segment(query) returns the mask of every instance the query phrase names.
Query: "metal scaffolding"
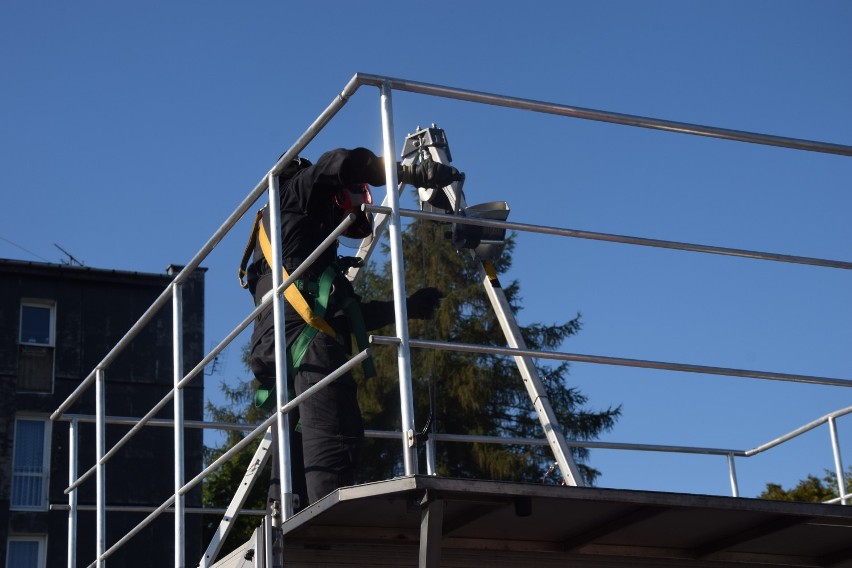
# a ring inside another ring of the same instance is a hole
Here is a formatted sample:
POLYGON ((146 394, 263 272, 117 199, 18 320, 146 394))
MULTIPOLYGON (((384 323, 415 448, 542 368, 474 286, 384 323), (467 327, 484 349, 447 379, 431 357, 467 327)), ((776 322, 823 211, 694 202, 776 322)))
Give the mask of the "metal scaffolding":
MULTIPOLYGON (((293 514, 287 415, 292 409, 369 356, 369 351, 363 351, 310 390, 289 401, 285 381, 286 358, 282 293, 354 220, 347 218, 299 268, 283 281, 281 274, 278 175, 318 134, 362 86, 378 87, 385 157, 395 155, 392 92, 399 91, 560 116, 743 142, 852 157, 852 146, 782 137, 595 110, 374 75, 358 73, 261 179, 141 317, 52 415, 51 420, 70 420, 68 505, 69 529, 68 567, 74 568, 78 504, 76 491, 94 475, 96 486, 97 557, 90 566, 102 567, 111 554, 164 512, 174 513, 175 568, 186 566, 184 542, 184 517, 194 512, 186 509, 183 496, 225 461, 274 429, 276 465, 282 473, 281 518, 272 520, 270 531, 278 531, 293 514), (198 426, 183 419, 183 388, 203 375, 203 370, 271 303, 275 318, 278 377, 276 385, 276 412, 259 425, 244 426, 251 431, 236 445, 190 480, 185 480, 183 429, 198 426), (270 199, 274 293, 254 309, 186 375, 182 375, 183 364, 181 288, 185 282, 264 194, 270 199), (174 493, 133 529, 114 543, 106 543, 107 512, 104 477, 107 464, 136 433, 146 426, 168 426, 174 429, 174 493), (142 418, 108 417, 103 385, 112 363, 154 316, 172 302, 174 388, 142 418), (77 468, 77 424, 88 419, 96 423, 96 464, 80 475, 77 468), (92 419, 69 414, 73 404, 93 385, 96 392, 96 415, 92 419), (117 423, 133 425, 112 448, 106 448, 105 426, 117 423), (153 418, 171 402, 175 420, 163 421, 153 418)), ((501 320, 508 347, 469 345, 409 338, 402 247, 402 216, 569 237, 846 270, 852 269, 852 262, 676 242, 470 217, 400 209, 395 163, 386 159, 387 201, 381 206, 371 206, 381 228, 388 228, 396 320, 395 337, 372 337, 373 344, 396 347, 400 389, 401 432, 371 434, 399 439, 407 477, 420 474, 413 437, 415 425, 410 349, 444 349, 514 356, 527 383, 536 383, 533 357, 569 361, 848 387, 852 386, 851 379, 802 375, 570 353, 543 353, 527 349, 518 339, 517 327, 497 287, 489 285, 489 276, 483 267, 483 283, 501 320)), ((852 407, 843 408, 752 450, 741 450, 567 441, 559 425, 554 424, 546 397, 532 387, 530 393, 548 439, 522 442, 550 445, 566 478, 581 486, 569 448, 576 446, 631 450, 714 454, 727 457, 733 496, 738 496, 734 458, 754 456, 823 424, 828 423, 842 505, 850 500, 843 485, 843 468, 836 424, 837 418, 852 413, 852 407)), ((427 508, 421 534, 424 539, 435 533, 441 508, 427 508)), ((485 441, 501 443, 500 439, 434 433, 433 440, 442 442, 485 441)), ((421 543, 421 566, 435 566, 435 548, 421 543)), ((200 562, 206 566, 216 561, 214 552, 200 562)), ((242 506, 227 510, 226 518, 232 518, 242 506)), ((269 533, 256 541, 271 542, 269 533)), ((449 161, 437 150, 433 157, 449 161)), ((268 565, 275 565, 275 559, 267 558, 268 565)), ((521 440, 501 440, 506 444, 521 440)))

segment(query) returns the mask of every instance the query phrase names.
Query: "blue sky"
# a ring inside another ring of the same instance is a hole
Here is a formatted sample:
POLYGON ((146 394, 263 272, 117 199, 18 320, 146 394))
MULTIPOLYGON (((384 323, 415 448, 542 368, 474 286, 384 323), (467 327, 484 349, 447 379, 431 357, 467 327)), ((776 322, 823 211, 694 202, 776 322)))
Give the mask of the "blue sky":
MULTIPOLYGON (((91 267, 152 272, 189 261, 265 173, 357 72, 624 113, 852 146, 852 4, 840 1, 604 1, 592 2, 273 2, 5 2, 0 9, 0 188, 0 258, 58 262, 65 258, 57 244, 91 267)), ((851 261, 852 158, 738 143, 396 93, 393 100, 397 147, 416 126, 436 123, 447 131, 456 167, 465 171, 468 202, 507 200, 513 221, 600 232, 851 261)), ((569 352, 844 378, 852 378, 852 277, 845 271, 537 235, 520 236, 512 271, 526 300, 519 322, 560 322, 582 312, 585 330, 563 347, 569 352)), ((623 417, 605 441, 750 449, 851 402, 849 389, 575 363, 570 377, 597 408, 623 403, 623 417)), ((594 450, 591 463, 603 471, 600 486, 729 495, 725 458, 594 450)), ((834 465, 825 426, 783 447, 737 463, 741 494, 754 497, 769 480, 787 485, 834 465)), ((207 343, 218 343, 250 309, 250 299, 236 284, 236 270, 248 228, 245 220, 202 265, 207 266, 207 343)), ((311 158, 332 147, 361 145, 382 151, 378 91, 364 86, 305 152, 311 158)), ((209 397, 219 381, 247 376, 238 359, 243 336, 231 350, 221 374, 206 378, 209 397)), ((839 420, 845 463, 851 465, 852 417, 839 420)))

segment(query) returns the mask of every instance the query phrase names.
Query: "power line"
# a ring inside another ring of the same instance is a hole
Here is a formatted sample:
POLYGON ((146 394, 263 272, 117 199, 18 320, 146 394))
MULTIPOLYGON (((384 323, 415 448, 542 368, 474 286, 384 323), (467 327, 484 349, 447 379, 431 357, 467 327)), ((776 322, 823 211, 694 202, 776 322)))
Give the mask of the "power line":
POLYGON ((0 239, 26 252, 31 255, 40 259, 46 262, 52 262, 47 259, 39 255, 8 239, 4 237, 0 236, 0 239))

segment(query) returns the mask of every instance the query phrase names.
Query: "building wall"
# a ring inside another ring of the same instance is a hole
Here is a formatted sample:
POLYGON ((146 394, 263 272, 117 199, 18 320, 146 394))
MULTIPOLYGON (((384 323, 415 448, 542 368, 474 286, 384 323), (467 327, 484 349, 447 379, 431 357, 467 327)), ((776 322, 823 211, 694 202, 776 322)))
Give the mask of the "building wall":
MULTIPOLYGON (((173 275, 157 275, 0 260, 0 558, 5 559, 8 535, 47 534, 47 566, 67 565, 68 514, 64 511, 9 511, 15 416, 20 413, 48 417, 93 370, 170 283, 173 275), (47 299, 56 302, 53 393, 27 393, 17 390, 17 372, 22 357, 19 341, 21 299, 47 299)), ((172 305, 169 300, 153 320, 107 368, 105 390, 107 416, 142 417, 171 390, 173 384, 172 305)), ((173 430, 165 427, 145 427, 106 466, 107 505, 160 506, 173 492, 173 430)), ((111 558, 111 565, 131 567, 173 565, 173 514, 165 513, 152 525, 130 541, 111 558)), ((199 268, 183 286, 184 375, 201 360, 204 350, 204 270, 199 268)), ((67 505, 69 421, 52 422, 49 503, 67 505)), ((95 557, 95 512, 79 512, 77 565, 89 565, 95 557)), ((201 470, 203 455, 202 430, 186 429, 185 479, 190 479, 201 470)), ((107 548, 144 518, 146 514, 107 512, 107 548)), ((93 466, 95 458, 95 424, 86 422, 79 424, 79 475, 93 466)), ((199 376, 184 391, 186 420, 203 420, 203 376, 199 376)), ((187 515, 187 563, 192 565, 201 553, 201 518, 187 515)), ((94 385, 69 409, 66 415, 95 415, 94 385)), ((79 506, 95 504, 95 475, 79 489, 79 506)), ((107 450, 129 431, 129 427, 109 424, 106 429, 107 450)), ((201 506, 200 488, 187 496, 187 507, 201 506)), ((171 418, 173 409, 170 401, 157 417, 171 418)))

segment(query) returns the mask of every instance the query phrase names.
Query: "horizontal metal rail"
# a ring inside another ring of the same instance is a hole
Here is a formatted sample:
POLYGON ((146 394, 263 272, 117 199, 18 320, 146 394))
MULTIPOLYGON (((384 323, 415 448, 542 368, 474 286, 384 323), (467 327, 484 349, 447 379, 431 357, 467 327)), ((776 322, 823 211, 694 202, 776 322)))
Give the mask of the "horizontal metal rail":
MULTIPOLYGON (((591 441, 566 439, 567 446, 597 449, 711 455, 748 458, 780 445, 835 418, 852 413, 852 405, 827 414, 805 425, 751 450, 744 450, 728 448, 719 448, 591 441)), ((432 432, 428 435, 435 441, 457 443, 477 443, 505 445, 549 446, 547 439, 437 433, 432 432)), ((259 425, 244 423, 237 424, 215 422, 185 421, 186 427, 225 430, 252 431, 259 425)), ((398 440, 402 434, 397 431, 365 430, 365 438, 398 440)), ((149 512, 155 510, 152 506, 108 506, 106 511, 149 512)), ((105 423, 121 425, 129 425, 137 422, 139 418, 127 417, 106 417, 105 423)), ((225 509, 203 508, 187 508, 188 513, 223 514, 225 509)), ((94 422, 96 418, 86 415, 65 415, 62 420, 75 420, 79 422, 94 422)), ((168 419, 156 419, 149 422, 150 426, 173 426, 173 421, 168 419)), ((50 510, 67 511, 71 508, 66 504, 50 504, 50 510)), ((848 494, 825 502, 827 504, 838 503, 852 495, 848 494)), ((239 514, 262 515, 266 511, 258 510, 247 510, 239 514)), ((94 506, 78 506, 78 510, 94 510, 94 506)), ((173 512, 172 507, 162 512, 173 512)))
MULTIPOLYGON (((104 509, 108 512, 145 513, 149 513, 155 510, 154 506, 113 505, 109 505, 104 509)), ((184 512, 192 514, 224 515, 228 510, 222 508, 186 507, 184 512)), ((255 509, 247 509, 239 511, 239 515, 258 516, 264 516, 268 511, 255 509)), ((49 508, 50 511, 68 512, 71 508, 68 504, 51 504, 49 508)), ((96 511, 96 505, 78 505, 75 510, 82 511, 96 511)), ((174 508, 170 507, 162 511, 164 513, 174 513, 174 508)))
POLYGON ((617 124, 756 144, 847 156, 852 156, 852 146, 728 129, 695 124, 592 109, 476 91, 363 73, 358 73, 352 78, 361 84, 379 87, 386 84, 392 89, 446 98, 516 109, 617 124))
MULTIPOLYGON (((353 368, 370 356, 369 348, 356 355, 336 370, 294 398, 281 408, 278 412, 274 413, 216 460, 178 490, 176 495, 169 497, 163 504, 156 508, 144 519, 108 549, 104 553, 98 560, 105 560, 175 503, 177 496, 186 494, 208 475, 249 445, 253 440, 264 433, 273 424, 277 421, 279 416, 290 412, 303 402, 308 399, 353 368)), ((89 566, 93 566, 97 563, 93 563, 89 566)))
MULTIPOLYGON (((716 455, 747 457, 743 450, 683 446, 661 445, 575 440, 566 439, 567 446, 594 449, 625 450, 655 452, 716 455)), ((438 433, 428 433, 429 437, 437 441, 445 442, 474 443, 507 445, 549 446, 549 442, 545 439, 475 435, 469 435, 438 433)), ((398 440, 402 434, 395 431, 365 430, 365 436, 369 438, 398 440)))
MULTIPOLYGON (((749 450, 625 443, 575 440, 567 439, 567 445, 574 447, 586 447, 596 449, 630 450, 713 454, 724 455, 733 454, 739 457, 751 457, 780 445, 828 422, 831 417, 836 418, 852 413, 852 405, 827 414, 775 439, 749 450)), ((430 433, 429 436, 439 441, 455 442, 486 443, 501 445, 531 445, 548 446, 548 441, 544 439, 473 435, 460 435, 441 433, 430 433)), ((256 428, 258 424, 195 421, 187 420, 184 423, 187 428, 232 431, 249 431, 256 428)), ((399 431, 365 430, 365 436, 369 438, 398 440, 401 435, 399 431)), ((118 425, 133 425, 140 419, 135 417, 106 417, 104 423, 118 425)), ((96 419, 90 415, 75 415, 65 414, 60 421, 76 420, 81 423, 94 423, 96 419)), ((153 419, 148 422, 148 426, 173 427, 173 421, 169 419, 153 419)), ((68 505, 57 505, 62 508, 68 505)))
MULTIPOLYGON (((243 431, 255 429, 256 424, 242 424, 219 422, 210 422, 198 420, 183 420, 184 426, 188 428, 234 431, 243 431)), ((104 418, 104 424, 123 425, 132 426, 142 419, 138 417, 110 416, 104 418)), ((70 414, 65 414, 58 420, 61 422, 69 422, 75 420, 80 423, 95 423, 97 419, 94 415, 70 414)), ((148 426, 167 427, 173 427, 174 421, 170 419, 151 419, 147 421, 148 426)))
MULTIPOLYGON (((845 379, 738 369, 644 360, 558 352, 543 352, 526 349, 507 348, 481 345, 417 339, 411 339, 409 343, 410 347, 464 352, 558 360, 619 366, 646 368, 694 373, 719 375, 824 385, 852 387, 852 380, 845 379)), ((379 336, 370 336, 370 342, 379 345, 396 345, 398 341, 397 337, 379 336)))
MULTIPOLYGON (((725 455, 732 453, 740 457, 750 457, 780 445, 828 422, 831 417, 835 418, 852 413, 852 406, 827 414, 792 431, 752 449, 746 450, 708 448, 685 446, 673 446, 572 440, 566 439, 568 446, 604 449, 653 451, 718 454, 725 455)), ((502 445, 549 445, 546 439, 491 436, 459 435, 440 433, 430 433, 429 436, 439 441, 482 443, 490 443, 502 445)), ((249 431, 256 428, 258 424, 213 422, 185 420, 184 424, 187 428, 232 431, 249 431)), ((379 439, 399 439, 402 433, 394 431, 366 430, 365 437, 379 439)), ((111 416, 105 418, 104 423, 116 425, 133 425, 141 419, 134 417, 117 417, 111 416)), ((89 415, 65 414, 60 421, 76 420, 81 423, 95 423, 96 417, 89 415)), ((174 423, 171 419, 153 419, 148 421, 148 426, 163 427, 172 427, 174 423)))
MULTIPOLYGON (((443 222, 465 224, 560 236, 678 250, 798 264, 852 270, 852 262, 790 255, 741 249, 711 246, 671 241, 619 235, 531 224, 485 219, 407 209, 400 209, 400 216, 443 222)), ((390 208, 381 206, 365 205, 364 209, 371 212, 390 214, 390 208)))

